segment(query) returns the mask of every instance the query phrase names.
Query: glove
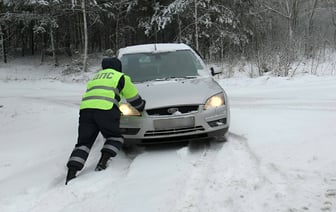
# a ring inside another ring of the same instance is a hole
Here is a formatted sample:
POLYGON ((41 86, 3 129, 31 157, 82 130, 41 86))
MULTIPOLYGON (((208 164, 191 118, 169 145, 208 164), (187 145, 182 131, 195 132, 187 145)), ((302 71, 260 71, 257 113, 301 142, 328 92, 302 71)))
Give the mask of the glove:
POLYGON ((138 108, 139 113, 140 112, 143 112, 146 104, 146 102, 143 98, 142 101, 143 103, 140 108, 138 108))

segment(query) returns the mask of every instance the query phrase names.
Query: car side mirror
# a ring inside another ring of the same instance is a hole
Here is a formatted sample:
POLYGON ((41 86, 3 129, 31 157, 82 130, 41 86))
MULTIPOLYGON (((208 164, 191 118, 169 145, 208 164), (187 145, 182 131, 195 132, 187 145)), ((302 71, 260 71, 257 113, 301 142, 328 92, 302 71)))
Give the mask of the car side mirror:
POLYGON ((215 72, 215 69, 212 67, 210 67, 211 75, 214 76, 219 74, 222 72, 215 72))

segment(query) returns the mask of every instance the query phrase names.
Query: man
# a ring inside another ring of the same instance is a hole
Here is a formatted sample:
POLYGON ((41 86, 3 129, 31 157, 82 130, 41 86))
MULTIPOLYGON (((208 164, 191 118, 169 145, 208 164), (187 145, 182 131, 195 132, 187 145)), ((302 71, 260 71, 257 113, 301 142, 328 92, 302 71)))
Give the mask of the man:
POLYGON ((90 150, 94 143, 100 131, 105 139, 104 147, 101 150, 101 157, 96 167, 95 171, 100 171, 106 169, 108 160, 112 157, 115 157, 120 150, 123 144, 123 138, 119 128, 121 111, 118 108, 120 100, 124 97, 134 108, 141 112, 144 110, 145 102, 138 93, 137 89, 132 82, 129 76, 122 73, 122 66, 120 60, 116 58, 104 58, 102 61, 102 70, 97 73, 87 84, 87 89, 85 94, 83 95, 80 107, 78 134, 78 139, 74 149, 71 154, 67 164, 68 170, 65 185, 72 179, 76 177, 77 172, 83 169, 85 163, 89 155, 90 150))

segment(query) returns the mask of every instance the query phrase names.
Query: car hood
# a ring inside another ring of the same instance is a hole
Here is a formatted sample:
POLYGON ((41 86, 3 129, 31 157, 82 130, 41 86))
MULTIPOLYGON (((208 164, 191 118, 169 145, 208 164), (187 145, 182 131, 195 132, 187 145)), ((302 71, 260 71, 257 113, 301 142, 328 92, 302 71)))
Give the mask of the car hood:
POLYGON ((163 107, 177 105, 183 105, 204 104, 207 99, 212 96, 218 93, 223 91, 216 81, 215 81, 211 77, 207 78, 183 79, 174 79, 166 81, 152 81, 136 84, 136 88, 137 87, 142 98, 146 100, 146 109, 158 108, 163 107))

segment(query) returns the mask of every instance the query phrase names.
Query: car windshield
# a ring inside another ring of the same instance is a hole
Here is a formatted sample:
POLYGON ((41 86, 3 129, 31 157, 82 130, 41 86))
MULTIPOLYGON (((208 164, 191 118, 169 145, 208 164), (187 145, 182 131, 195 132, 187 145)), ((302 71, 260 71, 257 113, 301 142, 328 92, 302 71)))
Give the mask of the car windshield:
POLYGON ((193 78, 204 75, 208 75, 208 71, 205 71, 205 67, 203 63, 192 51, 188 50, 177 50, 179 51, 163 52, 137 53, 127 54, 122 55, 121 59, 123 66, 123 72, 131 77, 133 82, 141 82, 155 80, 166 80, 178 78, 193 78))

